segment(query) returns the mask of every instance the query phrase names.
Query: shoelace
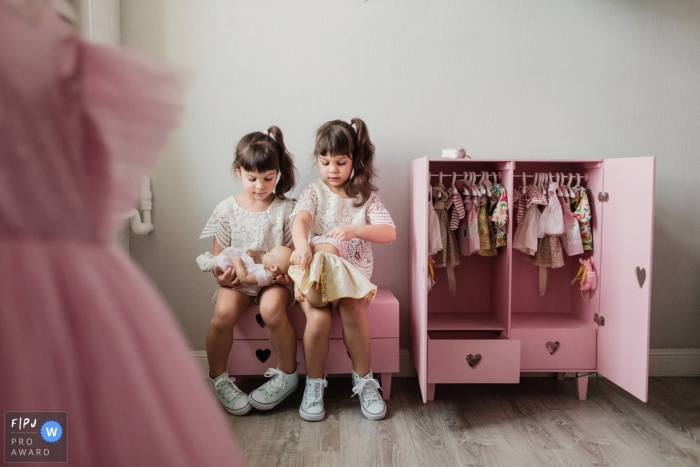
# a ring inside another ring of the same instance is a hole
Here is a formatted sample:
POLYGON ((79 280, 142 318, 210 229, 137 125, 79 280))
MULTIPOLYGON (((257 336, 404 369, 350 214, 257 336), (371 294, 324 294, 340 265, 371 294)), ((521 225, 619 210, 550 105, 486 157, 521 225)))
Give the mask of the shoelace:
POLYGON ((309 406, 316 404, 322 401, 323 397, 323 389, 327 387, 327 380, 324 378, 316 380, 311 383, 312 388, 311 391, 305 391, 305 400, 309 406))
POLYGON ((359 394, 362 401, 367 402, 381 401, 378 390, 382 390, 377 379, 369 378, 371 379, 361 379, 359 383, 353 387, 352 391, 354 393, 352 397, 359 394))
POLYGON ((230 378, 218 380, 215 384, 215 389, 219 390, 223 386, 222 392, 227 401, 231 402, 237 394, 241 392, 234 383, 235 381, 235 377, 228 377, 230 378))
POLYGON ((286 381, 285 374, 281 370, 274 368, 268 368, 264 375, 264 376, 268 378, 272 378, 264 384, 266 389, 271 389, 277 391, 283 389, 286 385, 286 381))

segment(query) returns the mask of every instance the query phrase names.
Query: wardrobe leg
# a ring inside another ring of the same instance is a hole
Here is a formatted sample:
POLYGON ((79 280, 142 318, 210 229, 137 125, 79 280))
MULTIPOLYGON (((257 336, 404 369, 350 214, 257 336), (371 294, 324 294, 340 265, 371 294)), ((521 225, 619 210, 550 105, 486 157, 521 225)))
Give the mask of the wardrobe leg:
POLYGON ((426 386, 426 401, 430 401, 434 400, 435 392, 435 388, 436 384, 434 383, 428 383, 426 386))
POLYGON ((390 398, 392 378, 392 373, 381 373, 382 396, 384 400, 389 400, 390 398))
POLYGON ((584 373, 577 373, 577 381, 578 399, 584 401, 582 400, 586 400, 588 384, 588 376, 580 376, 584 373))
POLYGON ((557 379, 561 381, 562 380, 563 380, 565 373, 563 372, 557 372, 557 379))

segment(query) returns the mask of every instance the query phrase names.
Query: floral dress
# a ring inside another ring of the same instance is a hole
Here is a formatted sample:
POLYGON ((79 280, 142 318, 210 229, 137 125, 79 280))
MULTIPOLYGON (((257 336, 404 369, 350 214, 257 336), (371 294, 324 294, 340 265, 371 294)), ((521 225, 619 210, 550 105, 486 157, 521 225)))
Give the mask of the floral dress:
POLYGON ((590 222, 591 220, 591 212, 586 189, 580 185, 579 187, 574 188, 575 196, 570 200, 570 204, 574 217, 578 218, 583 248, 585 250, 593 250, 593 241, 590 222))
POLYGON ((508 206, 508 200, 505 186, 499 183, 495 183, 492 188, 491 205, 490 219, 493 223, 496 248, 506 246, 507 242, 507 236, 506 225, 509 217, 508 206))

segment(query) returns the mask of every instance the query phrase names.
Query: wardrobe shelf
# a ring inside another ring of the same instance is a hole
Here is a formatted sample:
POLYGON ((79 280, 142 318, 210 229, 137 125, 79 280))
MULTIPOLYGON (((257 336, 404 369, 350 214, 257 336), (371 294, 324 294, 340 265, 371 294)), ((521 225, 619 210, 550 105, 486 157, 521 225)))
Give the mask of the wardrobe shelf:
POLYGON ((568 329, 597 328, 596 323, 592 321, 588 322, 579 316, 568 313, 553 313, 531 312, 511 313, 511 328, 536 329, 568 329))
POLYGON ((499 321, 493 314, 489 313, 443 312, 430 312, 428 316, 427 326, 429 331, 444 331, 467 330, 490 331, 505 331, 508 327, 499 321))

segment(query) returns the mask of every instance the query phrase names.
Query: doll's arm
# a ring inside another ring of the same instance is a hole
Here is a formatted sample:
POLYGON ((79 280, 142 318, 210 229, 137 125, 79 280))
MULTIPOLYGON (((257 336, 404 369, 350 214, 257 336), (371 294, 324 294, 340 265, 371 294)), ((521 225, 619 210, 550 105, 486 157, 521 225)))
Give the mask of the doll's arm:
POLYGON ((301 291, 295 283, 294 288, 294 295, 297 302, 304 302, 306 297, 305 296, 301 291))
POLYGON ((261 264, 262 262, 259 252, 256 251, 251 249, 247 249, 246 252, 253 260, 255 264, 261 264))
POLYGON ((252 285, 258 285, 257 277, 253 274, 248 274, 248 273, 242 260, 240 257, 234 259, 234 263, 236 275, 239 279, 241 283, 252 285))

